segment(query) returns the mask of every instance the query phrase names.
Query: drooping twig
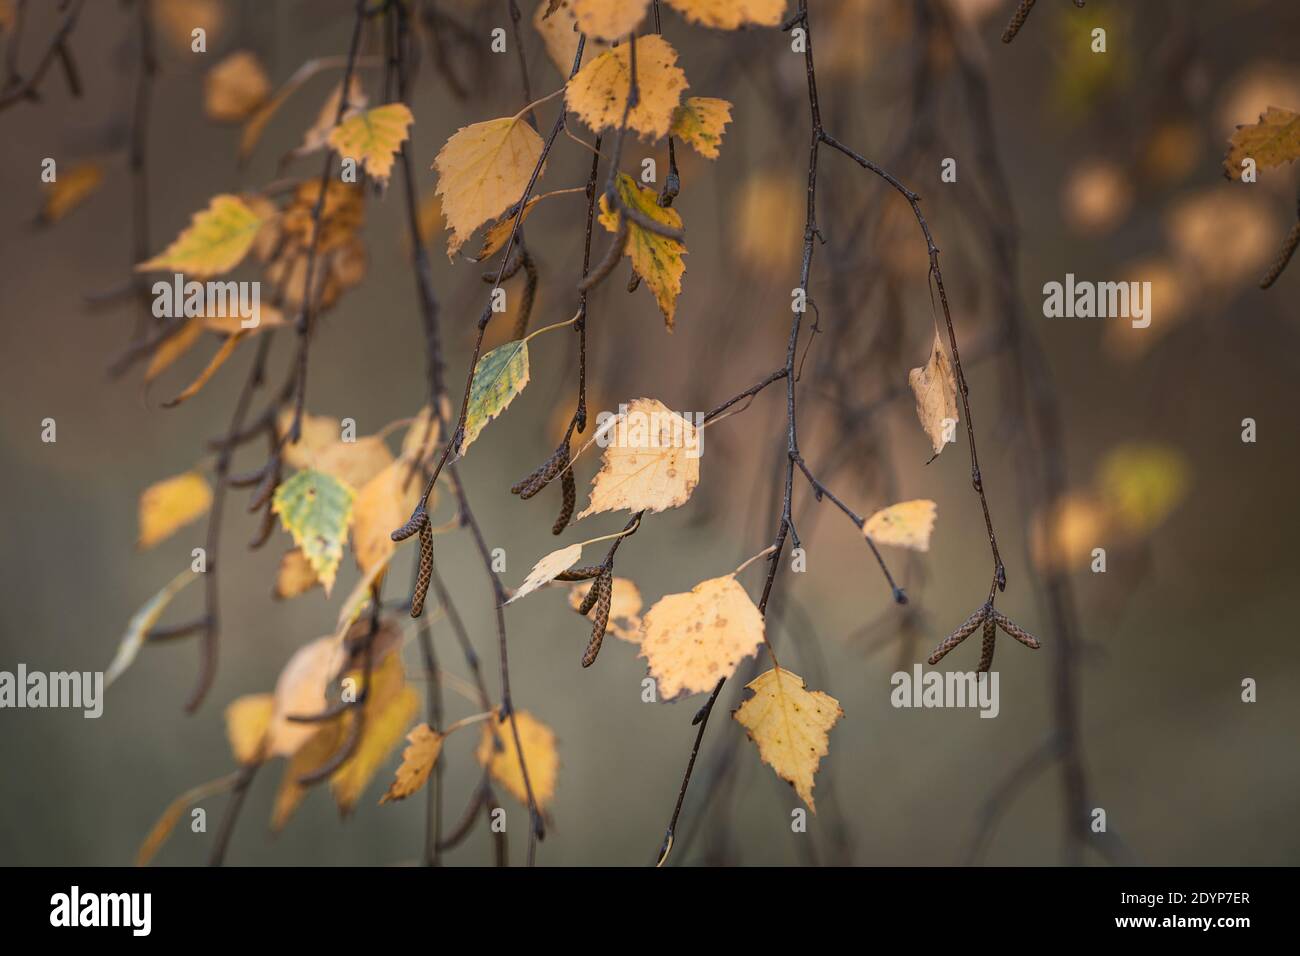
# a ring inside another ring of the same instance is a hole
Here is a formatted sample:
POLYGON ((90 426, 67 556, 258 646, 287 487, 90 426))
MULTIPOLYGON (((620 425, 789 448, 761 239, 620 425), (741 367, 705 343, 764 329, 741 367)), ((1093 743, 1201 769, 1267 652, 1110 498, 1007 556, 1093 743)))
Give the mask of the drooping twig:
MULTIPOLYGON (((55 62, 70 57, 67 45, 69 36, 75 26, 84 5, 84 0, 73 0, 33 71, 23 80, 14 81, 16 76, 16 59, 11 59, 9 66, 9 75, 6 79, 7 86, 0 94, 0 111, 24 100, 37 99, 39 87, 46 73, 55 62)), ((141 6, 145 6, 145 0, 137 0, 141 6)), ((141 17, 147 17, 148 13, 142 13, 141 17)), ((11 47, 15 52, 17 47, 11 47)))

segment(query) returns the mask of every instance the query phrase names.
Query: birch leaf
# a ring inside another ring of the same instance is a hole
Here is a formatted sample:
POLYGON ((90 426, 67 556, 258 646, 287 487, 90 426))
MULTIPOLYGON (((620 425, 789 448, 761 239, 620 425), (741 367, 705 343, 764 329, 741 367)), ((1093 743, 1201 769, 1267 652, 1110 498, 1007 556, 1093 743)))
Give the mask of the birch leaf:
MULTIPOLYGON (((481 261, 493 255, 505 245, 514 231, 515 215, 509 212, 494 223, 485 233, 482 246, 474 261, 481 261)), ((542 196, 534 196, 528 200, 524 207, 523 214, 520 220, 521 227, 542 196)))
POLYGON ((395 157, 407 137, 409 128, 414 120, 409 108, 403 103, 397 102, 360 112, 345 119, 329 133, 328 142, 342 157, 354 159, 362 165, 371 177, 386 187, 395 157))
POLYGON ((1224 160, 1225 175, 1231 179, 1240 180, 1243 170, 1242 161, 1247 158, 1254 159, 1258 168, 1272 168, 1300 158, 1300 112, 1270 106, 1261 116, 1257 124, 1239 125, 1229 141, 1230 148, 1224 160))
POLYGON ((658 601, 647 612, 642 623, 641 652, 663 700, 671 700, 680 696, 710 691, 721 677, 731 677, 739 662, 755 653, 764 640, 764 619, 747 593, 732 574, 700 582, 690 592, 668 595, 658 601))
POLYGON ((937 331, 930 356, 925 366, 915 368, 910 371, 908 380, 915 396, 918 417, 924 430, 931 440, 933 452, 937 456, 946 445, 945 431, 949 422, 955 423, 958 419, 955 379, 952 366, 937 331))
POLYGON ((232 752, 237 762, 246 765, 260 760, 264 754, 268 740, 275 708, 275 696, 269 692, 242 696, 231 702, 225 710, 226 729, 232 752))
POLYGON ((727 30, 733 30, 745 25, 774 26, 780 24, 786 7, 786 0, 667 0, 668 4, 690 22, 709 27, 727 30))
POLYGON ((153 484, 140 497, 138 510, 139 528, 138 549, 148 549, 207 512, 212 503, 212 491, 204 477, 196 472, 190 471, 153 484))
POLYGON ((258 58, 250 51, 242 50, 230 54, 208 72, 204 80, 204 107, 209 118, 219 122, 238 122, 248 117, 265 102, 270 92, 270 83, 258 58))
POLYGON ((529 360, 527 343, 521 340, 509 342, 490 351, 480 357, 476 366, 471 386, 464 433, 460 449, 462 456, 488 423, 501 415, 529 382, 529 360))
POLYGON ((754 694, 733 712, 733 717, 743 726, 758 747, 760 756, 780 777, 790 783, 807 806, 815 813, 813 796, 814 778, 822 757, 828 754, 829 732, 843 714, 838 701, 824 692, 807 692, 803 678, 787 670, 772 668, 745 686, 754 694))
MULTIPOLYGON (((681 280, 685 268, 682 258, 686 253, 684 243, 656 233, 629 219, 625 253, 630 259, 634 270, 644 281, 655 297, 670 331, 674 327, 676 302, 681 290, 681 280)), ((659 206, 655 191, 640 186, 628 175, 620 173, 616 185, 620 198, 628 207, 657 222, 674 229, 682 229, 682 218, 674 208, 659 206)), ((600 198, 600 222, 610 233, 618 233, 622 211, 611 208, 604 194, 600 198)))
POLYGON ((162 253, 135 267, 136 272, 155 271, 183 272, 189 279, 200 280, 224 274, 234 268, 246 256, 264 221, 236 195, 222 194, 213 197, 207 208, 194 214, 191 223, 162 253))
POLYGON ((700 97, 689 97, 674 111, 671 134, 689 144, 701 155, 710 159, 718 159, 724 128, 731 120, 732 105, 728 100, 700 97))
POLYGON ((412 477, 411 464, 397 459, 363 486, 356 499, 352 532, 353 550, 356 561, 364 575, 378 564, 387 564, 397 546, 391 537, 392 529, 404 524, 412 512, 422 490, 422 482, 418 473, 412 477))
POLYGON ((925 499, 902 501, 873 513, 863 525, 863 534, 877 544, 897 546, 923 552, 928 551, 931 535, 936 519, 936 502, 925 499))
POLYGON ((578 30, 590 37, 611 41, 624 38, 644 19, 650 0, 570 0, 578 30))
POLYGON ((654 399, 642 398, 631 401, 626 411, 607 421, 602 431, 602 439, 606 444, 601 471, 595 476, 588 506, 577 518, 614 510, 658 512, 681 505, 689 499, 699 481, 699 440, 695 426, 654 399))
POLYGON ((282 556, 277 572, 276 582, 273 595, 277 600, 289 599, 300 595, 320 584, 320 580, 306 557, 300 549, 295 547, 289 550, 282 556))
POLYGON ((340 644, 327 635, 302 646, 291 656, 278 677, 273 694, 275 702, 270 730, 269 752, 277 756, 292 756, 314 735, 318 725, 288 720, 291 715, 310 715, 322 712, 327 704, 326 690, 343 665, 344 654, 340 644))
POLYGON ((384 761, 401 740, 419 708, 419 696, 410 686, 403 686, 395 696, 372 711, 370 701, 366 705, 366 715, 362 738, 355 752, 331 777, 331 790, 341 813, 345 816, 351 812, 384 761))
POLYGON ((505 603, 509 604, 531 593, 543 585, 553 580, 557 575, 571 567, 582 555, 582 544, 575 544, 548 554, 536 563, 522 584, 505 603))
POLYGON ((244 331, 240 331, 226 338, 200 374, 184 389, 173 398, 163 403, 163 407, 168 408, 175 407, 198 393, 225 363, 248 333, 244 331))
MULTIPOLYGON (((627 126, 645 137, 658 140, 667 135, 682 93, 688 86, 684 72, 676 66, 677 52, 660 35, 647 35, 635 39, 638 103, 629 111, 627 126)), ((621 126, 631 86, 630 44, 624 44, 603 53, 585 65, 568 83, 565 102, 595 133, 621 126)))
MULTIPOLYGON (((299 159, 321 149, 329 142, 330 134, 336 127, 343 90, 341 80, 333 89, 322 106, 312 126, 305 132, 302 143, 288 154, 287 159, 299 159)), ((348 106, 344 114, 345 120, 366 108, 369 101, 359 77, 354 75, 349 85, 348 106)))
POLYGON ((39 218, 42 223, 50 225, 59 221, 97 190, 103 182, 104 174, 99 164, 87 162, 74 165, 60 171, 57 181, 45 185, 45 198, 39 218))
POLYGON ((165 587, 146 602, 128 622, 127 628, 114 657, 104 674, 104 688, 109 687, 133 662, 146 639, 147 633, 156 623, 177 593, 200 575, 186 568, 168 583, 165 587))
POLYGON ((347 726, 344 719, 336 718, 321 725, 309 724, 305 725, 307 736, 305 743, 291 755, 274 801, 271 825, 272 832, 277 833, 285 826, 305 796, 308 789, 298 782, 301 777, 318 769, 325 764, 344 742, 347 726))
MULTIPOLYGON (((534 26, 543 39, 549 57, 561 75, 568 79, 575 59, 580 32, 577 28, 571 0, 550 0, 550 3, 538 3, 533 19, 534 26)), ((609 44, 588 36, 584 49, 584 58, 588 60, 607 49, 609 44)))
MULTIPOLYGON (((534 796, 539 807, 544 807, 552 801, 555 791, 559 762, 555 736, 551 729, 526 710, 515 710, 515 716, 525 761, 534 796)), ((501 721, 495 714, 484 723, 477 758, 480 765, 487 767, 494 778, 521 803, 527 804, 527 795, 517 749, 509 720, 501 721), (502 746, 502 750, 497 750, 494 741, 494 731, 502 746)))
POLYGON ((381 804, 406 798, 423 787, 440 755, 444 737, 422 722, 407 735, 408 744, 403 753, 402 761, 388 790, 380 800, 381 804))
POLYGON ((235 784, 236 775, 228 776, 200 785, 182 794, 171 803, 155 823, 137 851, 135 866, 146 867, 170 836, 182 817, 185 810, 194 804, 230 789, 235 784))
POLYGON ((541 156, 543 145, 541 137, 520 115, 490 120, 462 128, 450 138, 437 155, 433 164, 439 176, 435 192, 442 200, 442 211, 452 232, 448 242, 448 256, 452 257, 478 227, 491 220, 519 201, 541 156))
POLYGON ((272 500, 272 511, 280 516, 282 525, 290 534, 320 579, 327 594, 331 591, 342 555, 343 543, 351 517, 355 492, 347 484, 324 472, 308 469, 299 472, 278 487, 272 500))
POLYGON ((161 341, 155 349, 144 374, 144 381, 146 385, 152 382, 163 372, 189 351, 200 339, 204 330, 203 322, 196 318, 181 319, 184 324, 161 341))

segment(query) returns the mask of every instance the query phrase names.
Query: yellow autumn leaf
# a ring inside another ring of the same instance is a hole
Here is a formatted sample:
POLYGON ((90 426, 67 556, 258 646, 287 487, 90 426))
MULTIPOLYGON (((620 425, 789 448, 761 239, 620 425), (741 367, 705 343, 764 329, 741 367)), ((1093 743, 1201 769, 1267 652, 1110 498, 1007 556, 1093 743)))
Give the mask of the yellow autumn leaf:
POLYGON ((912 369, 907 380, 915 395, 917 415, 925 432, 931 441, 933 452, 937 456, 946 445, 950 428, 954 427, 958 419, 956 395, 956 383, 952 366, 936 330, 929 360, 926 365, 912 369))
POLYGON ((353 552, 359 567, 364 574, 380 563, 386 563, 397 546, 391 537, 392 530, 404 524, 412 512, 422 490, 422 481, 418 473, 413 477, 410 463, 399 459, 390 464, 361 487, 355 502, 352 530, 353 552))
POLYGON ((156 18, 160 33, 165 37, 178 53, 188 56, 193 54, 194 30, 203 29, 207 44, 214 45, 223 34, 228 8, 221 0, 154 0, 150 5, 152 17, 156 18))
POLYGON ((598 433, 598 440, 606 444, 600 472, 595 476, 588 506, 577 518, 614 510, 658 512, 681 505, 689 499, 699 481, 700 464, 698 427, 654 399, 642 398, 631 401, 626 410, 606 421, 598 433))
MULTIPOLYGON (((286 464, 294 468, 313 469, 324 472, 355 488, 361 488, 394 462, 393 456, 382 438, 377 435, 343 440, 343 425, 340 420, 327 416, 303 413, 299 441, 284 444, 284 459, 286 464)), ((278 417, 277 426, 280 436, 287 436, 292 428, 295 412, 286 408, 278 417)))
POLYGON ((237 780, 237 774, 232 774, 195 787, 179 796, 167 807, 151 829, 137 851, 135 866, 146 867, 172 833, 187 808, 196 803, 232 788, 237 780))
MULTIPOLYGON (((611 602, 608 619, 608 630, 620 639, 633 643, 641 641, 641 634, 643 598, 635 583, 628 578, 612 577, 611 582, 611 602)), ((580 608, 594 582, 579 582, 572 587, 568 598, 570 605, 575 611, 580 608)), ((595 613, 594 606, 586 615, 590 619, 595 613)))
MULTIPOLYGON (((419 698, 405 683, 400 654, 394 653, 401 635, 385 621, 384 629, 374 642, 377 661, 372 661, 372 677, 367 692, 361 738, 347 760, 330 775, 331 787, 342 815, 349 813, 364 789, 413 717, 419 698)), ((349 738, 356 715, 351 709, 322 723, 294 724, 296 748, 286 751, 291 758, 276 796, 272 824, 275 832, 282 828, 305 796, 306 788, 299 781, 303 775, 317 771, 336 755, 349 738)), ((322 702, 312 709, 287 711, 302 714, 316 713, 323 705, 323 686, 319 685, 320 674, 299 672, 298 677, 306 676, 313 692, 319 690, 322 702)), ((346 675, 359 692, 363 679, 363 673, 359 666, 346 675)), ((326 641, 336 653, 340 644, 330 637, 314 643, 321 647, 326 641)), ((322 673, 333 675, 340 663, 336 657, 322 673)), ((277 685, 277 714, 280 710, 280 689, 277 685)))
POLYGON ((247 118, 265 102, 270 92, 270 83, 258 57, 249 51, 241 50, 227 56, 207 73, 204 82, 204 107, 209 118, 219 122, 236 122, 247 118))
POLYGON ((689 592, 667 595, 654 604, 645 614, 642 625, 640 657, 644 658, 662 700, 672 700, 680 696, 710 691, 720 678, 732 676, 740 660, 755 654, 764 639, 764 619, 745 590, 732 575, 702 581, 689 592))
POLYGON ((191 349, 201 339, 204 328, 201 320, 192 318, 181 320, 182 324, 163 339, 156 347, 144 374, 144 381, 146 385, 150 383, 191 349))
POLYGON ((300 549, 295 547, 289 550, 283 555, 277 571, 276 582, 273 596, 277 599, 289 599, 304 593, 321 583, 319 578, 306 557, 300 549))
POLYGON ((1240 180, 1243 172, 1242 162, 1248 158, 1253 159, 1258 168, 1272 168, 1300 158, 1300 113, 1291 110, 1270 106, 1260 117, 1258 123, 1238 126, 1229 141, 1230 147, 1224 159, 1225 174, 1229 179, 1240 180))
MULTIPOLYGON (((577 22, 572 7, 572 0, 550 0, 538 3, 533 18, 534 27, 542 37, 549 57, 561 75, 567 79, 571 73, 581 32, 577 28, 577 22)), ((609 43, 588 36, 584 48, 584 59, 589 60, 609 48, 609 43)))
POLYGON ((207 512, 212 503, 212 491, 205 478, 196 472, 191 471, 157 482, 146 489, 139 499, 139 535, 137 548, 148 549, 207 512))
POLYGON ((519 115, 474 124, 460 129, 444 144, 433 164, 438 174, 436 193, 441 198, 443 214, 452 233, 448 241, 448 256, 452 257, 478 227, 491 220, 519 201, 542 153, 543 141, 536 131, 519 115))
POLYGON ((275 703, 269 735, 269 753, 276 756, 292 756, 312 737, 318 725, 289 720, 289 716, 308 716, 322 712, 327 705, 326 690, 344 664, 344 654, 339 642, 331 636, 324 636, 304 645, 291 656, 278 677, 273 693, 275 703))
POLYGON ((338 441, 321 450, 315 459, 315 468, 333 476, 355 488, 362 488, 394 463, 393 455, 383 440, 377 436, 364 436, 353 441, 338 441))
MULTIPOLYGON (((546 807, 554 797, 559 761, 555 735, 550 728, 525 710, 517 710, 515 714, 522 750, 534 796, 539 807, 546 807)), ((527 804, 527 792, 509 719, 500 722, 496 713, 484 723, 476 758, 505 789, 521 803, 527 804), (503 748, 497 751, 494 741, 494 731, 503 748)))
POLYGON ((402 761, 388 790, 381 799, 380 803, 404 799, 423 787, 441 752, 444 737, 422 722, 407 735, 408 745, 403 752, 402 761))
MULTIPOLYGON (((505 245, 514 231, 516 215, 508 212, 490 226, 484 235, 482 245, 474 261, 481 261, 493 255, 505 245)), ((534 196, 528 200, 524 207, 523 214, 519 219, 521 227, 542 196, 534 196)))
MULTIPOLYGON (((627 127, 646 137, 660 139, 667 135, 671 126, 674 112, 687 85, 685 74, 676 64, 677 52, 659 35, 640 36, 635 40, 638 101, 628 114, 627 127)), ((566 103, 594 132, 621 127, 631 86, 631 44, 623 44, 604 53, 584 65, 567 85, 566 103)))
POLYGON ((103 170, 97 163, 85 162, 61 170, 54 182, 45 184, 45 198, 39 218, 42 223, 51 224, 58 222, 98 189, 104 178, 103 170))
POLYGON ((877 544, 897 546, 923 552, 929 550, 930 539, 936 518, 936 502, 926 499, 919 499, 896 503, 874 513, 864 523, 862 533, 877 544))
POLYGON ((302 416, 299 438, 296 442, 289 442, 287 438, 292 428, 294 417, 294 410, 286 409, 279 414, 277 421, 278 433, 284 441, 283 450, 285 464, 295 468, 314 467, 320 455, 341 440, 341 425, 338 419, 323 415, 315 415, 305 411, 302 416))
POLYGON ((277 833, 285 826, 305 796, 308 788, 298 782, 300 778, 321 768, 337 751, 344 743, 347 730, 347 721, 342 716, 321 724, 304 724, 307 735, 305 742, 291 754, 274 801, 271 824, 272 832, 277 833))
POLYGON ((212 198, 207 208, 194 214, 191 223, 162 253, 135 267, 135 271, 171 271, 183 273, 190 279, 203 279, 220 275, 234 268, 245 257, 258 233, 263 221, 239 196, 220 194, 212 198))
POLYGON ((369 176, 383 185, 387 183, 395 157, 407 137, 409 128, 414 120, 409 108, 403 103, 397 102, 360 112, 345 119, 329 133, 328 142, 341 157, 353 159, 362 164, 369 176))
MULTIPOLYGON (((337 125, 343 88, 341 80, 334 88, 321 107, 316 119, 305 133, 301 144, 287 155, 289 159, 298 159, 317 151, 327 145, 331 133, 337 125)), ((348 102, 344 115, 345 120, 364 110, 369 102, 359 76, 354 75, 349 85, 348 102)))
POLYGON ((815 813, 813 796, 814 778, 822 757, 828 754, 829 732, 843 714, 838 701, 824 692, 806 690, 804 680, 793 672, 775 667, 745 685, 754 694, 733 711, 733 716, 746 730, 758 747, 760 756, 780 777, 793 785, 800 798, 815 813))
POLYGON ((626 37, 644 19, 650 0, 569 0, 579 30, 590 37, 606 40, 617 40, 626 37))
POLYGON ((557 575, 571 567, 582 555, 582 544, 575 544, 547 554, 536 563, 524 581, 505 603, 512 603, 554 579, 557 575))
POLYGON ((690 22, 718 29, 733 30, 745 25, 774 26, 780 24, 786 5, 786 0, 667 0, 668 4, 690 22))
POLYGON ((237 762, 247 764, 259 761, 265 754, 275 708, 275 696, 269 692, 238 697, 226 709, 225 714, 227 733, 232 752, 237 762))
POLYGON ((724 128, 731 120, 732 105, 729 101, 717 98, 689 97, 673 113, 671 134, 689 144, 701 155, 710 159, 717 159, 724 128))
MULTIPOLYGON (((655 296, 669 330, 674 327, 676 302, 681 290, 681 280, 685 268, 682 258, 686 253, 685 245, 679 240, 658 234, 629 218, 625 253, 631 260, 632 266, 655 296)), ((615 187, 623 203, 640 214, 671 229, 679 230, 683 227, 681 217, 675 209, 658 205, 656 192, 638 185, 629 175, 619 173, 615 187)), ((600 222, 610 233, 617 233, 623 213, 611 207, 604 194, 600 198, 600 222)))
POLYGON ((208 364, 192 382, 173 398, 162 403, 164 408, 172 408, 191 398, 201 390, 230 357, 243 339, 247 337, 248 332, 242 330, 225 338, 222 344, 210 359, 208 364))
POLYGON ((341 814, 346 815, 353 810, 368 785, 394 748, 399 744, 418 711, 420 702, 419 695, 411 687, 403 686, 391 700, 372 706, 369 699, 366 704, 366 715, 361 739, 354 753, 331 777, 331 789, 341 814))

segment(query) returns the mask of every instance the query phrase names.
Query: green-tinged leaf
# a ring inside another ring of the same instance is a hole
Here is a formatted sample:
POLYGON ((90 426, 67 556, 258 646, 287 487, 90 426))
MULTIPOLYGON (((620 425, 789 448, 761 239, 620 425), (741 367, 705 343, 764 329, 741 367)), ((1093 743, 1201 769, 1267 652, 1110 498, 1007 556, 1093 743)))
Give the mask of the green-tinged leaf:
POLYGON ((132 664, 144 642, 148 632, 155 624, 176 594, 190 582, 198 578, 199 574, 187 568, 176 576, 161 590, 147 601, 129 621, 126 632, 121 641, 114 657, 104 675, 104 684, 107 688, 132 664))
POLYGON ((500 415, 529 382, 528 346, 525 341, 512 341, 490 351, 481 357, 476 366, 472 383, 463 439, 459 452, 464 453, 488 423, 500 415))
POLYGON ((308 469, 299 472, 278 487, 273 499, 273 511, 280 516, 284 529, 289 532, 329 594, 343 553, 343 544, 351 518, 355 493, 349 485, 325 472, 308 469))
POLYGON ((702 97, 690 97, 674 110, 671 134, 690 144, 703 157, 717 159, 725 125, 731 121, 731 102, 722 99, 702 97))
POLYGON ((162 253, 136 266, 136 271, 173 271, 185 273, 189 279, 202 279, 223 274, 238 265, 249 250, 264 221, 236 195, 222 194, 214 197, 207 208, 194 214, 191 224, 162 253))

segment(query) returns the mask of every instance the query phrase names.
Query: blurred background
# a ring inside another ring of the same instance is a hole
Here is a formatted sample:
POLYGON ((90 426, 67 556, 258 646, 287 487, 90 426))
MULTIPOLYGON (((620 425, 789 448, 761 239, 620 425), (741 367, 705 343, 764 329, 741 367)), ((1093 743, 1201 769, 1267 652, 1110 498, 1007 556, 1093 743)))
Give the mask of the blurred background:
MULTIPOLYGON (((1039 3, 1012 45, 998 40, 1014 5, 1000 0, 813 0, 810 31, 826 129, 916 189, 938 246, 968 381, 985 485, 1010 580, 997 605, 1044 640, 1039 653, 1000 641, 1001 715, 890 707, 890 674, 910 669, 987 595, 990 560, 964 438, 933 461, 906 379, 926 359, 935 331, 924 244, 908 207, 878 179, 829 150, 820 158, 818 242, 809 289, 817 328, 800 360, 799 417, 802 453, 821 479, 861 515, 911 497, 935 499, 939 515, 929 553, 885 551, 912 604, 897 607, 857 529, 797 481, 794 511, 808 572, 780 571, 769 612, 769 634, 785 665, 842 702, 805 835, 789 828, 796 800, 730 718, 753 660, 726 686, 706 736, 670 859, 673 864, 1293 864, 1300 858, 1295 528, 1298 266, 1258 289, 1296 215, 1296 170, 1286 164, 1247 186, 1222 175, 1228 136, 1270 106, 1300 110, 1300 7, 1286 0, 1039 3), (1153 323, 1042 317, 1042 285, 1069 274, 1097 281, 1151 281, 1153 323), (1105 837, 1068 815, 1076 807, 1106 809, 1105 837), (1093 547, 1107 548, 1106 573, 1089 571, 1093 547), (1258 681, 1258 702, 1241 702, 1242 679, 1258 681), (956 159, 957 182, 940 182, 943 159, 956 159), (1256 420, 1258 441, 1242 442, 1243 418, 1256 420), (1095 28, 1106 30, 1106 53, 1091 52, 1095 28)), ((104 670, 133 612, 189 562, 203 520, 148 551, 136 550, 138 495, 156 480, 213 462, 205 441, 224 432, 254 351, 245 346, 195 398, 172 410, 160 406, 205 366, 216 339, 186 354, 146 392, 140 362, 111 377, 144 312, 122 289, 143 227, 149 253, 160 251, 214 195, 319 176, 320 156, 287 160, 340 78, 327 69, 291 92, 242 166, 239 125, 206 115, 205 75, 235 51, 254 53, 275 91, 309 58, 346 54, 354 6, 345 0, 162 0, 145 8, 158 52, 145 129, 147 206, 142 224, 129 160, 141 59, 139 3, 88 2, 69 41, 85 91, 78 99, 51 69, 39 96, 0 111, 0 354, 3 509, 0 670, 104 670), (53 210, 39 175, 43 158, 101 173, 75 208, 53 210), (190 52, 192 27, 207 29, 207 53, 190 52), (42 419, 56 419, 58 443, 41 442, 42 419)), ((663 27, 696 94, 735 104, 717 161, 677 147, 689 252, 674 333, 667 333, 649 290, 626 291, 626 264, 593 294, 588 321, 592 410, 649 395, 680 411, 709 409, 782 364, 802 243, 809 125, 803 62, 779 30, 704 31, 664 8, 663 27)), ((358 574, 349 554, 334 590, 277 602, 270 593, 287 534, 246 552, 259 520, 232 491, 223 522, 220 667, 199 713, 183 713, 199 660, 194 638, 147 646, 92 721, 66 709, 0 712, 0 863, 125 865, 171 799, 234 768, 221 713, 236 696, 269 690, 294 650, 330 630, 358 574)), ((514 700, 555 731, 561 763, 541 865, 653 863, 690 753, 699 698, 644 704, 635 645, 609 638, 595 667, 578 666, 590 629, 553 588, 506 609, 514 700)), ((490 52, 492 29, 511 26, 508 2, 415 2, 420 55, 410 135, 454 395, 459 396, 486 287, 474 262, 447 260, 431 162, 452 132, 523 106, 518 59, 490 52)), ((424 349, 400 180, 365 202, 365 277, 324 312, 310 353, 308 411, 356 421, 363 435, 415 414, 425 401, 424 349)), ((699 488, 687 506, 652 518, 620 548, 616 568, 651 602, 727 572, 770 543, 780 511, 786 412, 780 385, 707 433, 699 488)), ((621 529, 624 515, 593 516, 552 539, 557 490, 521 502, 508 488, 549 455, 570 416, 576 367, 571 336, 534 339, 531 383, 460 466, 489 546, 505 548, 508 587, 552 548, 621 529)), ((227 856, 235 864, 416 864, 424 837, 424 797, 378 807, 396 751, 345 822, 320 786, 277 837, 267 827, 283 760, 256 778, 227 856)), ((533 328, 571 317, 581 268, 584 201, 576 194, 540 204, 525 227, 539 277, 533 328)), ((498 694, 493 598, 469 536, 440 537, 438 563, 498 694)), ((445 826, 457 821, 480 778, 471 730, 450 738, 444 756, 445 826)), ((533 23, 535 0, 520 0, 524 54, 534 98, 564 82, 533 23)), ((27 76, 64 15, 56 2, 25 3, 18 71, 27 76)), ((178 827, 158 862, 203 863, 227 797, 207 798, 208 833, 178 827)), ((540 184, 547 190, 584 185, 591 153, 562 136, 540 184)), ((491 865, 491 840, 482 824, 445 862, 491 865)), ((435 645, 450 674, 470 677, 445 621, 434 621, 435 645)), ((269 395, 287 373, 295 345, 287 333, 271 346, 269 395)), ((506 796, 512 862, 522 862, 526 813, 506 796)), ((399 552, 385 597, 401 603, 414 548, 399 552)), ((666 172, 667 148, 628 141, 624 169, 650 156, 666 172)), ((202 611, 196 587, 180 594, 164 623, 202 611)), ((580 504, 599 462, 591 453, 577 463, 580 504)), ((381 69, 361 71, 372 104, 382 102, 381 69)), ((235 471, 262 464, 261 443, 241 450, 235 471)), ((12 2, 0 5, 7 54, 15 34, 12 2)), ((974 668, 973 640, 944 665, 974 668)), ((448 692, 449 720, 478 709, 448 692)), ((512 321, 494 321, 488 345, 508 339, 512 321)), ((758 598, 762 562, 739 579, 758 598)), ((362 53, 379 58, 381 35, 368 31, 362 53)), ((422 668, 414 642, 403 653, 413 676, 422 668)), ((545 129, 560 101, 537 108, 545 129)))

